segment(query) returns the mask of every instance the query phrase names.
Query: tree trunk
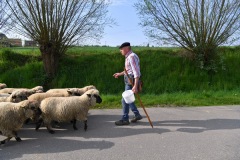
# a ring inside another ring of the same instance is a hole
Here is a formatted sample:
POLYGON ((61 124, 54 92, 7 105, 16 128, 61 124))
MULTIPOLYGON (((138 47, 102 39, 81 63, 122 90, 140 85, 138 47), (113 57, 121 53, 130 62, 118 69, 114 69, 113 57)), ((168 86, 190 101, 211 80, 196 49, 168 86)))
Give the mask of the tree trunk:
POLYGON ((55 76, 57 72, 59 61, 60 55, 57 50, 56 48, 51 45, 47 44, 49 45, 41 45, 40 48, 42 58, 43 62, 44 68, 46 75, 43 86, 45 91, 51 88, 51 83, 55 76))

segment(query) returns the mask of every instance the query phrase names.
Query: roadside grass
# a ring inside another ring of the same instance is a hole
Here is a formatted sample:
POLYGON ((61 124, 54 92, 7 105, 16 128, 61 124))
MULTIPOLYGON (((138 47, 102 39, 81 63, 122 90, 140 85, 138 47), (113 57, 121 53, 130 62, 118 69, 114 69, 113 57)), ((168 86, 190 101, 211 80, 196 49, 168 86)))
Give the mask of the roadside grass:
MULTIPOLYGON (((168 93, 164 93, 159 95, 147 94, 139 94, 139 96, 142 102, 145 107, 182 107, 207 106, 212 106, 235 105, 239 105, 240 103, 240 88, 239 90, 227 91, 215 91, 191 92, 183 93, 185 92, 168 93)), ((102 97, 103 101, 101 104, 97 104, 94 108, 95 109, 111 109, 116 108, 120 109, 122 108, 121 103, 121 94, 115 95, 104 95, 103 93, 102 97)), ((139 101, 135 95, 136 100, 135 100, 137 107, 141 107, 139 101)))
MULTIPOLYGON (((190 59, 179 54, 180 48, 159 48, 133 47, 133 51, 139 55, 141 62, 141 71, 144 84, 142 93, 140 93, 140 97, 144 105, 148 107, 157 106, 155 107, 196 106, 225 105, 233 105, 240 104, 240 62, 240 49, 235 47, 227 48, 220 48, 221 54, 224 54, 224 68, 220 70, 212 75, 208 75, 207 71, 197 68, 190 59)), ((60 62, 59 70, 54 80, 52 81, 51 88, 81 87, 92 84, 96 86, 99 90, 103 99, 103 103, 98 105, 94 108, 121 108, 121 93, 124 87, 122 77, 117 79, 113 78, 112 74, 123 70, 124 62, 124 58, 119 52, 118 47, 72 47, 63 57, 60 62)), ((19 48, 6 49, 0 50, 0 82, 5 83, 10 87, 27 87, 31 88, 38 85, 42 85, 45 77, 42 63, 40 57, 40 53, 38 48, 19 48)), ((136 100, 137 105, 139 106, 138 100, 136 100)))

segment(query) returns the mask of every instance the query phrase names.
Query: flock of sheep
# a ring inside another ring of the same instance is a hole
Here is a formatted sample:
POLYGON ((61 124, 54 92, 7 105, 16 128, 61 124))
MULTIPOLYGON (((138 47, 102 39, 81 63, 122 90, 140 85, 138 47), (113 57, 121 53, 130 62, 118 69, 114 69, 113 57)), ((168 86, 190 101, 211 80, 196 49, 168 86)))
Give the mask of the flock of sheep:
POLYGON ((0 83, 0 134, 7 137, 5 140, 0 141, 0 145, 7 143, 13 137, 15 137, 16 141, 21 141, 21 138, 17 136, 17 131, 22 128, 23 124, 28 122, 29 120, 35 122, 37 131, 42 125, 46 126, 49 133, 53 134, 54 131, 51 125, 52 122, 72 122, 74 130, 77 130, 76 124, 77 120, 84 122, 84 130, 87 131, 87 118, 88 112, 90 107, 102 102, 102 100, 96 87, 92 85, 86 86, 82 88, 71 88, 51 89, 45 92, 43 90, 43 86, 37 86, 31 89, 25 88, 7 88, 7 85, 3 83, 0 83))

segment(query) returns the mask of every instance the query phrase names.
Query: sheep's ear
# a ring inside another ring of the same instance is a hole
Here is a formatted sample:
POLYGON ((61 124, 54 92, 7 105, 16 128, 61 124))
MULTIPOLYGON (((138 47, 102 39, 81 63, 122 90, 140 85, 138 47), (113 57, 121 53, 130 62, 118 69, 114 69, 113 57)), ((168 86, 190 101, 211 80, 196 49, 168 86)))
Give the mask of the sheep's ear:
POLYGON ((67 90, 68 94, 70 94, 71 96, 72 93, 70 89, 67 90))
POLYGON ((26 100, 21 102, 23 102, 21 105, 21 107, 26 108, 29 106, 30 102, 26 100))
POLYGON ((90 99, 91 95, 91 94, 87 94, 87 95, 90 99))

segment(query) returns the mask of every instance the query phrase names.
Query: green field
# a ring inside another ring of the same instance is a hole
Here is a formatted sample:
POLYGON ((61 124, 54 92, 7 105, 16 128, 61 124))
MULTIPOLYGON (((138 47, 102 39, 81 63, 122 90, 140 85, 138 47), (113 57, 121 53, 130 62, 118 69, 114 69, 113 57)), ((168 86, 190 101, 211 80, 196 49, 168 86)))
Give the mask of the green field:
MULTIPOLYGON (((144 89, 140 96, 143 102, 147 106, 190 106, 227 105, 240 104, 240 51, 239 47, 223 47, 218 50, 224 59, 222 68, 210 76, 207 71, 199 69, 192 60, 185 56, 180 48, 161 48, 133 47, 133 51, 139 55, 141 62, 141 68, 142 78, 144 82, 144 89)), ((103 103, 95 108, 121 108, 120 101, 124 86, 122 78, 116 79, 111 76, 116 72, 122 71, 124 66, 124 58, 120 53, 118 47, 73 47, 68 50, 66 54, 62 57, 57 75, 51 84, 51 88, 81 87, 92 84, 98 88, 103 98, 103 103)), ((0 54, 0 82, 5 83, 10 87, 33 87, 37 85, 42 85, 45 78, 39 48, 11 48, 9 49, 1 49, 0 54)))

